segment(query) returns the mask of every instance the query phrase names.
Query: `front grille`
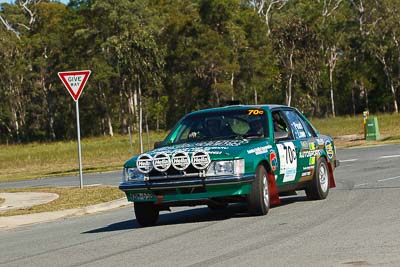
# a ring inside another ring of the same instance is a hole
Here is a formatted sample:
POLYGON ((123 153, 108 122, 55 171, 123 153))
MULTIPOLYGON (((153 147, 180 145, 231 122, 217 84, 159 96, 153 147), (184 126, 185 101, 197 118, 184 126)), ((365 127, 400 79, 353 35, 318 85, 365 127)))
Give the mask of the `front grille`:
POLYGON ((160 172, 154 169, 148 174, 149 179, 150 181, 163 180, 163 181, 168 180, 173 180, 178 179, 182 180, 187 179, 198 178, 202 177, 201 172, 190 165, 188 168, 183 171, 177 170, 171 166, 168 170, 164 172, 160 172))

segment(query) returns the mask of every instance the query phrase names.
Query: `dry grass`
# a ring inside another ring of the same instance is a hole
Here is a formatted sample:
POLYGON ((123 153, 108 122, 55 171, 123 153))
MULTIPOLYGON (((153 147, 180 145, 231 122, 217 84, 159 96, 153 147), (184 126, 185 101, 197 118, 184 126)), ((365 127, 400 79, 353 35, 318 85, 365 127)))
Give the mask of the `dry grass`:
MULTIPOLYGON (((0 145, 0 182, 12 181, 45 177, 50 177, 68 175, 76 175, 78 170, 77 142, 68 142, 35 143, 16 145, 0 145)), ((124 162, 135 154, 139 153, 138 136, 136 135, 132 137, 133 145, 133 151, 131 152, 129 140, 129 136, 101 137, 84 139, 81 141, 82 147, 82 153, 83 169, 84 173, 112 170, 121 168, 124 162)), ((166 132, 151 133, 150 138, 150 147, 152 148, 155 141, 159 141, 165 138, 166 132)), ((147 141, 144 137, 145 150, 147 150, 147 141)))
MULTIPOLYGON (((35 143, 20 145, 0 145, 0 182, 12 181, 45 177, 49 177, 69 175, 75 175, 78 173, 77 146, 76 142, 35 143)), ((343 147, 359 145, 366 145, 386 143, 396 143, 400 142, 400 114, 378 114, 370 116, 377 116, 380 130, 383 140, 378 142, 367 142, 358 139, 362 139, 363 131, 363 117, 360 115, 354 117, 350 116, 343 116, 334 118, 316 119, 311 119, 312 122, 321 133, 334 137, 336 141, 337 147, 343 147), (357 137, 350 140, 335 138, 344 135, 354 135, 357 137)), ((133 151, 130 151, 129 136, 102 137, 82 139, 82 156, 84 173, 112 170, 119 169, 127 159, 139 152, 138 139, 138 135, 133 135, 133 151)), ((166 132, 150 133, 150 148, 152 148, 155 141, 160 141, 166 136, 166 132)), ((144 144, 145 150, 147 150, 147 142, 145 137, 144 144)))
POLYGON ((368 141, 364 140, 363 117, 364 116, 360 115, 354 117, 350 116, 346 116, 333 118, 319 119, 313 119, 311 120, 315 127, 322 133, 331 136, 335 139, 335 145, 338 147, 346 147, 367 146, 396 143, 400 143, 400 114, 372 114, 368 117, 378 117, 378 124, 381 136, 381 139, 377 141, 368 141))
POLYGON ((5 201, 5 199, 1 198, 0 199, 0 205, 4 203, 5 201))
MULTIPOLYGON (((333 118, 315 119, 311 119, 312 124, 322 133, 334 137, 346 135, 364 135, 363 124, 363 115, 358 115, 354 117, 352 116, 345 116, 333 118)), ((400 139, 400 114, 372 114, 368 117, 378 117, 378 123, 381 135, 389 138, 396 139, 400 139)))
POLYGON ((1 189, 0 193, 9 192, 38 192, 55 193, 59 195, 59 198, 51 202, 23 209, 11 210, 6 212, 0 213, 0 216, 9 216, 54 211, 56 211, 84 207, 96 204, 110 201, 124 197, 124 193, 116 187, 105 186, 97 187, 86 187, 82 189, 78 187, 52 188, 36 188, 14 189, 1 189))

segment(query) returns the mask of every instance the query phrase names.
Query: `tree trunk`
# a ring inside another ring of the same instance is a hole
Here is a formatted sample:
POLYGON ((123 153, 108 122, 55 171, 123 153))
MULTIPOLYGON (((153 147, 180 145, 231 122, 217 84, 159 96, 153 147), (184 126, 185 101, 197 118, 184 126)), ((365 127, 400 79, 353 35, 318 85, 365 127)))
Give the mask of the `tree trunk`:
POLYGON ((332 115, 335 119, 336 112, 335 114, 335 104, 334 100, 333 83, 333 68, 330 68, 330 89, 331 105, 332 111, 332 115))
POLYGON ((330 89, 331 106, 332 112, 332 116, 335 118, 336 115, 335 108, 333 84, 333 75, 337 61, 337 55, 338 55, 337 51, 336 46, 334 46, 329 48, 330 52, 330 57, 328 62, 329 70, 330 89))
POLYGON ((127 97, 128 99, 128 105, 129 115, 128 120, 129 124, 128 127, 132 130, 134 122, 132 120, 135 114, 134 103, 134 99, 132 89, 130 85, 129 93, 127 97))
POLYGON ((135 128, 132 130, 136 131, 138 128, 138 126, 135 126, 139 123, 139 119, 138 104, 138 99, 137 90, 134 90, 134 94, 133 98, 134 104, 134 110, 135 122, 133 127, 135 128))
POLYGON ((289 79, 288 82, 288 88, 286 98, 286 102, 287 106, 291 106, 292 92, 292 79, 293 73, 290 73, 289 79))
POLYGON ((145 124, 146 132, 147 146, 149 152, 150 150, 150 141, 149 130, 147 116, 147 112, 146 110, 145 119, 145 124))
POLYGON ((360 87, 363 92, 364 92, 365 98, 366 109, 369 110, 369 100, 368 91, 366 87, 365 86, 363 81, 360 82, 360 87))
MULTIPOLYGON (((103 92, 102 87, 99 81, 98 86, 101 93, 101 96, 104 102, 105 110, 105 119, 107 122, 108 135, 112 137, 114 136, 113 131, 112 121, 109 110, 108 100, 106 96, 104 90, 103 92)), ((102 122, 104 128, 104 119, 102 122)), ((105 132, 104 133, 105 135, 105 132)))
POLYGON ((142 128, 142 120, 143 116, 142 111, 142 98, 141 91, 140 76, 138 79, 138 89, 139 107, 139 137, 140 149, 140 153, 143 153, 143 138, 142 133, 143 135, 142 128))
POLYGON ((394 110, 395 113, 398 113, 398 105, 396 95, 396 90, 394 86, 393 80, 390 74, 390 72, 387 65, 386 66, 386 61, 383 56, 380 58, 377 56, 380 60, 383 65, 384 65, 384 69, 385 75, 386 75, 390 85, 391 92, 393 96, 393 100, 394 110))
POLYGON ((103 136, 106 136, 106 132, 105 119, 103 116, 100 121, 101 132, 103 136))
POLYGON ((108 132, 109 136, 113 137, 114 136, 113 131, 112 120, 109 114, 107 114, 106 116, 108 127, 109 132, 108 130, 108 132))
POLYGON ((220 106, 220 99, 217 87, 217 79, 218 78, 214 77, 214 88, 217 104, 217 106, 220 106))
POLYGON ((254 92, 254 104, 257 105, 258 103, 258 99, 257 90, 255 87, 254 92))
POLYGON ((393 96, 394 112, 397 113, 398 113, 398 105, 396 95, 396 90, 395 90, 393 82, 391 82, 391 91, 393 96))
POLYGON ((234 98, 234 74, 232 71, 231 76, 231 82, 230 80, 231 90, 232 90, 231 93, 231 99, 233 102, 234 98))
POLYGON ((50 84, 46 94, 47 110, 48 117, 49 123, 50 138, 52 141, 56 140, 56 136, 54 128, 54 115, 52 110, 50 106, 51 104, 49 100, 52 96, 50 95, 50 91, 52 86, 50 84))
POLYGON ((353 86, 351 91, 352 99, 352 105, 353 113, 353 117, 355 117, 355 97, 354 88, 353 86))
POLYGON ((121 127, 120 129, 121 133, 125 134, 126 133, 127 125, 127 121, 125 111, 125 102, 123 99, 123 91, 125 91, 125 79, 123 79, 122 83, 122 87, 119 92, 120 102, 120 119, 121 127))
POLYGON ((289 58, 290 64, 290 72, 288 82, 288 86, 286 94, 286 104, 287 106, 291 106, 292 92, 292 87, 293 69, 294 69, 293 62, 293 48, 292 50, 289 58))
POLYGON ((20 139, 19 125, 18 120, 17 112, 15 108, 13 106, 11 109, 12 115, 12 119, 14 126, 16 137, 16 139, 14 139, 18 142, 16 143, 20 143, 21 140, 20 139))

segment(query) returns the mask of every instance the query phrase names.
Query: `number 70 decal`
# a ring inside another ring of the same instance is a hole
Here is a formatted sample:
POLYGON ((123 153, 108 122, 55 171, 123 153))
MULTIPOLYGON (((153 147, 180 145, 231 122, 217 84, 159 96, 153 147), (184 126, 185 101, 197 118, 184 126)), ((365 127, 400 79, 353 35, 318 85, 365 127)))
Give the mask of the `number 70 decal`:
POLYGON ((262 110, 254 109, 250 109, 252 110, 248 110, 248 115, 260 115, 264 114, 264 111, 262 110))
POLYGON ((294 144, 291 142, 286 142, 283 144, 277 144, 277 146, 279 154, 280 170, 280 174, 284 174, 283 182, 285 182, 294 181, 296 177, 297 167, 297 161, 296 150, 294 144))

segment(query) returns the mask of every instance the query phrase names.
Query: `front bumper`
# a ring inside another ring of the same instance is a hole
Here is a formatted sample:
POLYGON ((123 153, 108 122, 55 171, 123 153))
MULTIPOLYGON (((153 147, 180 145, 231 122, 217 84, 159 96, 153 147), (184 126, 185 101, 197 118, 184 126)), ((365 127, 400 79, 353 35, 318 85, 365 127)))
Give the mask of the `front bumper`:
POLYGON ((255 177, 254 173, 249 175, 235 176, 225 176, 203 177, 189 178, 162 180, 158 180, 138 182, 127 182, 119 184, 119 189, 125 192, 129 191, 154 190, 166 189, 185 188, 200 187, 217 185, 232 184, 248 183, 254 181, 255 177))

